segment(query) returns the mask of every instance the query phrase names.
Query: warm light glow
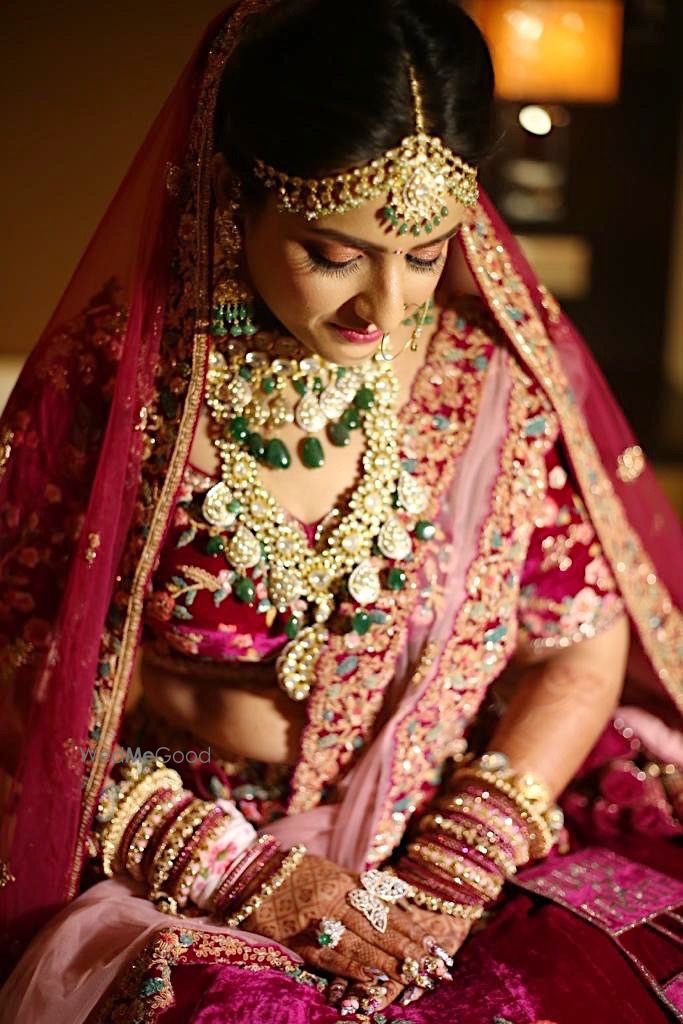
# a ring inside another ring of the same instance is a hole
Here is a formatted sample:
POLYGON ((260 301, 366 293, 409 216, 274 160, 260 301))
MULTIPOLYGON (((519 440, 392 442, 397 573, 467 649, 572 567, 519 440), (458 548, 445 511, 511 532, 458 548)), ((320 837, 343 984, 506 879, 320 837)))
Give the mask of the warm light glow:
POLYGON ((547 110, 542 107, 534 105, 523 106, 519 113, 519 121, 523 128, 529 132, 536 135, 543 136, 549 134, 552 129, 553 125, 552 119, 547 110))
POLYGON ((467 7, 482 29, 492 48, 499 94, 505 99, 571 102, 613 103, 618 97, 621 62, 623 7, 621 0, 469 0, 467 7))

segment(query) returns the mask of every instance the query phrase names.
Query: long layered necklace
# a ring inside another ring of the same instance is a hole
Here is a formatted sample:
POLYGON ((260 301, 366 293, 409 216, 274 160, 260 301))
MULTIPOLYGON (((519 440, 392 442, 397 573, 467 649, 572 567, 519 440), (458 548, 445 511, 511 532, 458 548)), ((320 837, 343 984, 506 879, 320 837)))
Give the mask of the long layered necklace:
POLYGON ((347 369, 311 356, 301 360, 281 354, 273 360, 251 340, 231 342, 226 353, 212 349, 207 377, 206 401, 216 429, 214 440, 220 459, 222 479, 207 492, 202 509, 207 522, 230 533, 224 556, 238 574, 233 589, 237 597, 251 604, 255 597, 254 578, 265 579, 269 600, 286 622, 284 628, 289 640, 275 664, 280 685, 295 700, 305 699, 310 691, 315 661, 328 636, 327 624, 338 597, 350 598, 357 607, 351 619, 353 628, 362 635, 372 623, 367 608, 376 603, 383 588, 401 589, 406 577, 399 564, 411 558, 415 538, 426 539, 434 530, 428 521, 416 519, 428 506, 428 494, 421 482, 401 467, 397 412, 398 383, 390 364, 374 357, 360 368, 347 369), (362 476, 348 503, 348 511, 328 533, 320 550, 312 548, 301 526, 291 519, 260 479, 259 462, 282 469, 292 461, 284 443, 277 438, 265 439, 256 427, 274 427, 295 421, 307 435, 301 447, 316 452, 323 447, 315 433, 322 430, 344 442, 351 423, 362 429, 366 443, 362 458, 362 476), (288 382, 299 397, 293 408, 285 397, 288 382), (392 563, 387 569, 379 564, 385 559, 392 563))

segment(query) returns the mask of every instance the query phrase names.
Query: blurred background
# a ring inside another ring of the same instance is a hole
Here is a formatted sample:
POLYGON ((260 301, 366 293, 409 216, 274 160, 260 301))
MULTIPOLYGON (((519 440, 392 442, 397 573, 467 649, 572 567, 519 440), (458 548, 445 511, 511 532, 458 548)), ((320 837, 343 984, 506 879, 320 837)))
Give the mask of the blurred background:
MULTIPOLYGON (((499 91, 500 141, 482 179, 523 244, 536 269, 585 334, 667 491, 683 512, 683 115, 682 92, 683 0, 461 0, 486 34, 493 51, 499 91)), ((24 358, 36 340, 147 129, 209 19, 225 6, 218 0, 122 0, 92 4, 77 0, 5 0, 0 48, 0 93, 4 110, 4 157, 0 164, 3 236, 0 242, 0 408, 24 358)))

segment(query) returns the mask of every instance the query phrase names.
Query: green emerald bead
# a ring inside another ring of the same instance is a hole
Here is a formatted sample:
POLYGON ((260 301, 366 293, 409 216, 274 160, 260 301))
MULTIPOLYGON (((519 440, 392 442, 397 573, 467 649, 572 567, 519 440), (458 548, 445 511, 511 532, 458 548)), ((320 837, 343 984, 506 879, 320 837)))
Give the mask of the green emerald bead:
POLYGON ((247 447, 252 456, 260 460, 264 457, 266 449, 266 444, 262 435, 257 432, 251 432, 246 440, 247 447))
POLYGON ((415 237, 419 236, 421 228, 417 225, 413 225, 412 230, 411 228, 412 233, 415 237))
POLYGON ((289 639, 294 639, 298 635, 300 627, 299 620, 293 616, 285 623, 284 632, 289 639))
POLYGON ((387 572, 386 585, 388 589, 396 591, 404 589, 407 577, 405 572, 401 569, 397 567, 393 567, 387 572))
POLYGON ((256 591, 252 580, 247 577, 241 576, 233 583, 233 591, 239 600, 249 605, 253 603, 256 591))
POLYGON ((211 331, 212 336, 218 337, 222 337, 227 336, 228 332, 224 325, 221 321, 216 321, 212 324, 211 331))
POLYGON ((242 366, 239 370, 239 376, 248 381, 251 380, 252 374, 251 369, 247 366, 242 366))
POLYGON ((261 384, 261 388, 262 392, 268 395, 272 394, 276 388, 276 379, 272 376, 267 376, 263 378, 261 384))
POLYGON ((306 395, 307 387, 305 382, 302 378, 298 378, 292 381, 293 386, 297 393, 301 396, 306 395))
POLYGON ((325 465, 325 453, 321 444, 317 437, 308 437, 301 443, 301 460, 307 469, 320 469, 320 467, 325 465))
POLYGON ((419 540, 430 540, 435 536, 436 530, 434 524, 427 520, 420 520, 416 523, 415 530, 415 534, 419 540))
POLYGON ((373 390, 368 387, 363 387, 358 390, 353 400, 353 403, 358 409, 365 410, 369 409, 373 404, 375 400, 375 396, 373 390))
POLYGON ((238 324, 233 324, 230 329, 230 333, 232 337, 238 337, 242 336, 243 332, 243 328, 238 324))
POLYGON ((424 228, 426 233, 431 233, 433 229, 431 222, 426 222, 425 224, 425 228, 424 228))
POLYGON ((213 536, 208 539, 206 546, 206 552, 210 555, 217 555, 222 553, 225 547, 224 540, 218 536, 213 536))
POLYGON ((352 622, 353 628, 358 635, 363 636, 368 632, 372 624, 372 621, 368 612, 360 610, 353 614, 352 622))
POLYGON ((433 219, 433 225, 436 227, 440 225, 441 223, 441 217, 437 215, 433 219))
POLYGON ((360 425, 361 420, 360 415, 357 409, 353 407, 351 407, 344 411, 339 422, 344 426, 351 430, 358 428, 360 425))
POLYGON ((291 455, 286 445, 279 438, 273 438, 267 442, 264 455, 265 461, 270 467, 277 469, 287 469, 291 464, 291 455))
POLYGON ((232 499, 227 505, 228 511, 234 514, 239 513, 242 507, 240 502, 236 499, 232 499))
POLYGON ((347 446, 351 440, 349 428, 341 422, 335 422, 328 425, 327 433, 332 444, 338 447, 347 446))
POLYGON ((403 235, 407 233, 408 233, 409 228, 407 223, 403 223, 399 229, 399 235, 403 235))
POLYGON ((340 381, 348 372, 346 367, 338 366, 336 373, 337 381, 340 381))
POLYGON ((323 946, 327 946, 331 944, 332 940, 332 936, 326 933, 321 933, 318 937, 318 941, 319 945, 323 946))
POLYGON ((235 441, 242 442, 246 440, 250 433, 248 420, 243 416, 235 416, 230 423, 230 431, 231 435, 235 441))
POLYGON ((313 387, 313 391, 319 394, 323 389, 323 380, 318 376, 314 378, 313 387))
POLYGON ((449 213, 449 211, 448 207, 444 206, 443 205, 440 212, 442 217, 447 217, 449 213))

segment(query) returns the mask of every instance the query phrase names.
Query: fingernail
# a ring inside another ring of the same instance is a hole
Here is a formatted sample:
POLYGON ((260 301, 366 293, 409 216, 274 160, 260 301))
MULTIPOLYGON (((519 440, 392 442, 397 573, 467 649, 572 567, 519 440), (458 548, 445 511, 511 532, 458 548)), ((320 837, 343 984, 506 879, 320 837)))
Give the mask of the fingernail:
POLYGON ((416 986, 412 985, 406 988, 399 998, 399 1003, 404 1006, 409 1005, 419 1000, 425 992, 416 986))

